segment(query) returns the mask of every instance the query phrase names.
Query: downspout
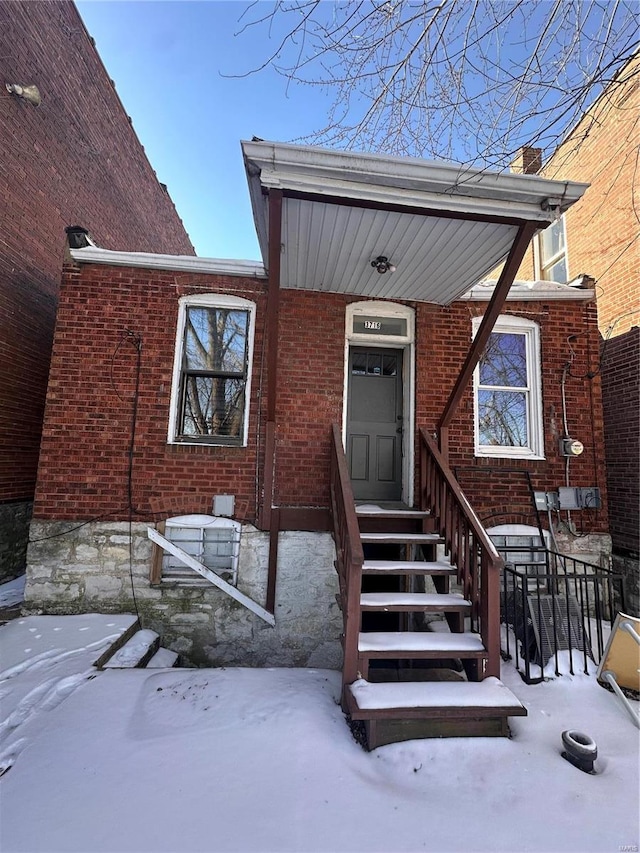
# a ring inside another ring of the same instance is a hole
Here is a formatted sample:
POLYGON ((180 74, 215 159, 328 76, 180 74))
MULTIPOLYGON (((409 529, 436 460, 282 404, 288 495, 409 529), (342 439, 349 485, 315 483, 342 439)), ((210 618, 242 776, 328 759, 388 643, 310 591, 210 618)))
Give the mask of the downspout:
POLYGON ((266 422, 263 501, 260 517, 261 527, 269 530, 269 552, 266 609, 273 613, 275 607, 279 522, 279 511, 273 508, 275 480, 276 423, 278 353, 278 338, 280 287, 282 214, 282 190, 270 189, 268 200, 268 298, 266 324, 267 347, 267 415, 266 422))
POLYGON ((526 222, 520 226, 516 237, 495 288, 488 306, 448 400, 438 425, 439 447, 444 458, 448 463, 449 451, 448 443, 449 428, 477 365, 483 353, 490 335, 501 312, 512 284, 532 238, 539 226, 532 222, 526 222))

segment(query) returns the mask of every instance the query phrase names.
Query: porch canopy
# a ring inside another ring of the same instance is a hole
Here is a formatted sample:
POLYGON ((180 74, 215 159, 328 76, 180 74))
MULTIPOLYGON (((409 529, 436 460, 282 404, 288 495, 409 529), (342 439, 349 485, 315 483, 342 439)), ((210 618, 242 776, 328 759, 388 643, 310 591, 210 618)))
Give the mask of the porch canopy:
POLYGON ((264 264, 269 269, 270 200, 278 196, 282 222, 270 232, 279 237, 280 255, 276 262, 272 244, 271 265, 280 265, 279 287, 351 294, 376 298, 423 301, 446 305, 459 298, 509 256, 516 243, 522 256, 534 232, 547 226, 585 193, 588 184, 546 179, 537 176, 494 172, 410 158, 356 153, 261 141, 244 141, 242 146, 256 227, 264 264), (394 273, 380 274, 370 262, 382 255, 395 267, 394 273))

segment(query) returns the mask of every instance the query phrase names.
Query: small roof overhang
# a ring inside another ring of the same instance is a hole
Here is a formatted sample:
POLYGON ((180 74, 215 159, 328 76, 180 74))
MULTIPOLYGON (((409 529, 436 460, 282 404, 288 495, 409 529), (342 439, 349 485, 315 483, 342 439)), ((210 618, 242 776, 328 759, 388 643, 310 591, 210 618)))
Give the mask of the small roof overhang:
POLYGON ((70 250, 71 258, 78 263, 98 264, 197 273, 262 278, 267 276, 262 264, 257 261, 211 258, 203 258, 194 256, 162 254, 109 250, 92 245, 84 248, 70 250))
POLYGON ((425 301, 448 305, 483 279, 507 257, 523 225, 530 223, 543 229, 582 196, 589 184, 544 179, 537 176, 492 172, 416 159, 355 153, 261 141, 241 142, 257 232, 263 260, 268 265, 268 195, 271 190, 283 191, 280 287, 343 293, 380 298, 425 301), (379 274, 370 261, 382 254, 397 268, 394 273, 379 274))

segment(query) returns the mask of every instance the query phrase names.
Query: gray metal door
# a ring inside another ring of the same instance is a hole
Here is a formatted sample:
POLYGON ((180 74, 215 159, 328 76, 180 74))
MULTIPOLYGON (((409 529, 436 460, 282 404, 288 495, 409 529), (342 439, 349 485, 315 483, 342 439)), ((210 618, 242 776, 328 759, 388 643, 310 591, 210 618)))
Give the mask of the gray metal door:
POLYGON ((355 499, 390 501, 400 500, 402 495, 402 417, 403 413, 402 386, 403 350, 362 347, 351 347, 349 354, 349 368, 346 451, 355 499))

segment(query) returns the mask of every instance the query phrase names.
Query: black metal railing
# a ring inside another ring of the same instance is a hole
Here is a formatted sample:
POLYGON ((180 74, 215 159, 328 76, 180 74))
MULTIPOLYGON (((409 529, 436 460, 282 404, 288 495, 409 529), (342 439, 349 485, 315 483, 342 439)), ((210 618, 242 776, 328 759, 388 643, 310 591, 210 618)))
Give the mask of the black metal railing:
POLYGON ((526 683, 538 683, 544 679, 544 671, 551 661, 555 675, 560 675, 563 667, 568 666, 569 674, 593 671, 603 652, 610 628, 619 609, 624 611, 623 577, 596 565, 543 548, 535 548, 523 562, 521 553, 509 560, 509 550, 522 552, 522 548, 500 549, 506 561, 501 579, 501 652, 503 659, 512 660, 526 683))

